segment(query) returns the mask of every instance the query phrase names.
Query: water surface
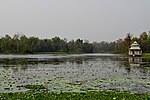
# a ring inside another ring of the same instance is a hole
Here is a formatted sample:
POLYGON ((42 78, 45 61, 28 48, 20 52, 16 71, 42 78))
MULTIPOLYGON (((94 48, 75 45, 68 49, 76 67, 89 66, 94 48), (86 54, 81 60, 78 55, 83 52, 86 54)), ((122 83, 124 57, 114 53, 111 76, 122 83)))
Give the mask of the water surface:
POLYGON ((91 91, 112 90, 127 91, 133 93, 150 93, 150 69, 149 65, 150 59, 140 58, 130 58, 126 56, 122 55, 108 54, 69 54, 63 55, 55 54, 57 55, 51 54, 37 54, 35 55, 0 55, 0 92, 11 92, 24 91, 29 90, 21 86, 30 84, 31 85, 41 84, 47 87, 51 91, 72 91, 76 92, 81 91, 91 91))

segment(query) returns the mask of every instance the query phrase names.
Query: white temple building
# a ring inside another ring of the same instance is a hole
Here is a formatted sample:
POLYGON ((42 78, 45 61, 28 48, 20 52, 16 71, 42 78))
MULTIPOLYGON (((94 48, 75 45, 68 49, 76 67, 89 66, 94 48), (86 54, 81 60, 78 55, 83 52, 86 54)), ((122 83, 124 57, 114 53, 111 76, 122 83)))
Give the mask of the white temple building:
POLYGON ((139 44, 135 41, 132 45, 131 43, 131 47, 129 49, 129 55, 134 57, 137 56, 141 56, 142 55, 142 51, 139 44))

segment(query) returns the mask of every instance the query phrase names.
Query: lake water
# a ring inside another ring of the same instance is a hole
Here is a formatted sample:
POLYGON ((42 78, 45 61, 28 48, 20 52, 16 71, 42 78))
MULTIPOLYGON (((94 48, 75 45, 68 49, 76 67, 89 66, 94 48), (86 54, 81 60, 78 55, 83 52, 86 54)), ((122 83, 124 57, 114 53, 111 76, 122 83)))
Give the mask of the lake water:
POLYGON ((0 55, 0 92, 12 92, 25 91, 29 90, 20 86, 31 85, 43 85, 47 87, 49 91, 65 91, 69 92, 88 91, 93 91, 112 90, 125 91, 133 93, 143 93, 150 94, 150 59, 142 58, 130 58, 126 56, 122 55, 108 54, 69 54, 63 55, 55 54, 57 55, 51 54, 37 54, 35 55, 0 55))

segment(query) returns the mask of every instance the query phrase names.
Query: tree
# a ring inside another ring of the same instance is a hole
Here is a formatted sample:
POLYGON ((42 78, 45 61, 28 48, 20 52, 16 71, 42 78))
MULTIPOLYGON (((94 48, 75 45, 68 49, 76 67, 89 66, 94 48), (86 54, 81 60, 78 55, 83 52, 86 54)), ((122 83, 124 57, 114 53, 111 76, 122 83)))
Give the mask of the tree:
POLYGON ((147 43, 147 52, 150 53, 150 36, 148 36, 147 43))
POLYGON ((131 44, 132 36, 130 33, 127 33, 126 37, 124 39, 124 43, 123 48, 124 50, 122 51, 127 52, 128 52, 131 44))
POLYGON ((61 39, 59 37, 56 37, 52 38, 52 51, 58 52, 58 50, 59 52, 61 48, 60 47, 61 39))
POLYGON ((5 35, 5 37, 2 37, 1 40, 1 51, 4 52, 11 52, 11 44, 10 46, 11 42, 11 37, 9 35, 5 35))
POLYGON ((71 52, 77 52, 75 51, 76 49, 76 48, 74 40, 72 40, 68 42, 68 51, 71 52))
POLYGON ((144 32, 140 34, 139 40, 141 47, 141 48, 143 52, 148 52, 148 47, 147 49, 148 42, 147 44, 148 36, 146 32, 144 32))
POLYGON ((29 43, 29 39, 24 35, 23 34, 20 38, 20 52, 25 53, 31 53, 31 49, 29 43))
POLYGON ((39 41, 38 37, 30 37, 28 43, 30 47, 29 46, 29 51, 32 53, 36 51, 37 45, 39 41))
POLYGON ((78 39, 75 41, 76 51, 77 52, 83 52, 83 40, 82 39, 78 39))
POLYGON ((126 38, 124 39, 128 47, 129 48, 131 44, 132 36, 130 33, 127 33, 126 38))

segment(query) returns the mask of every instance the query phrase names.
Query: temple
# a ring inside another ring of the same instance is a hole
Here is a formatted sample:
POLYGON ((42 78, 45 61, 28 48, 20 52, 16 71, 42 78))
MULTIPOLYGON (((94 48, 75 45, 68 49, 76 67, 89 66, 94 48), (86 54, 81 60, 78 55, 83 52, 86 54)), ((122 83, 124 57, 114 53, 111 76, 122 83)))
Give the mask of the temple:
POLYGON ((129 55, 133 57, 137 56, 141 56, 142 55, 142 51, 138 43, 135 41, 132 45, 131 43, 131 47, 129 49, 129 55))

